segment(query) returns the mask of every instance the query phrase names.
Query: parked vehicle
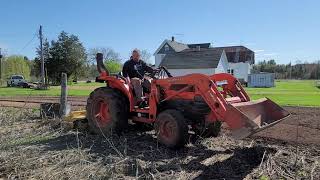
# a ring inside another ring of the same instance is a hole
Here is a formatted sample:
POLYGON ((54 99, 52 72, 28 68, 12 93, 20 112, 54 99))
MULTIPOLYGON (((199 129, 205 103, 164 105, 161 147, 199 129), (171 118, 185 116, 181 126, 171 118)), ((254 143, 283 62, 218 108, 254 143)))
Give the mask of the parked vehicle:
POLYGON ((29 86, 29 85, 26 81, 22 75, 12 75, 7 82, 7 87, 19 87, 28 88, 29 86))

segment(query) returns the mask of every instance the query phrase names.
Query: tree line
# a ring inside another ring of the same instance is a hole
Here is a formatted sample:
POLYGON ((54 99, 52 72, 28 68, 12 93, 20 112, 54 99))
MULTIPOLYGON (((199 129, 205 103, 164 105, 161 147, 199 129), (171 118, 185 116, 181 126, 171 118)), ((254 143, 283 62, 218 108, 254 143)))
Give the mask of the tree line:
MULTIPOLYGON (((106 66, 111 73, 116 73, 122 70, 122 65, 119 52, 118 53, 111 48, 93 48, 86 50, 82 43, 76 35, 66 33, 63 30, 58 36, 56 40, 49 41, 45 38, 43 45, 43 55, 45 67, 45 73, 48 83, 53 84, 59 84, 62 72, 66 73, 69 81, 76 81, 80 79, 85 80, 94 79, 98 74, 96 67, 95 58, 96 53, 100 52, 104 54, 104 62, 106 66)), ((5 78, 9 78, 12 74, 21 74, 27 79, 33 81, 39 81, 41 64, 41 55, 40 46, 36 50, 36 59, 30 60, 25 57, 15 55, 3 58, 2 67, 4 71, 1 75, 5 78)), ((145 50, 141 50, 142 59, 149 62, 151 56, 152 55, 145 50)))
POLYGON ((11 76, 11 75, 18 74, 22 75, 27 79, 31 78, 30 77, 31 68, 29 68, 33 65, 31 65, 31 61, 28 60, 27 57, 26 57, 14 55, 7 57, 3 58, 1 66, 2 72, 1 77, 7 78, 11 76))
MULTIPOLYGON (((112 73, 116 73, 121 71, 122 65, 119 52, 118 53, 111 48, 93 48, 86 50, 85 48, 77 36, 62 31, 58 36, 56 40, 49 41, 45 38, 43 45, 43 54, 45 66, 45 71, 47 82, 51 84, 60 84, 60 77, 62 72, 67 73, 69 81, 86 80, 94 79, 98 74, 96 68, 95 57, 96 53, 100 52, 104 54, 104 62, 108 70, 112 73)), ((268 72, 275 73, 277 79, 320 79, 320 61, 316 61, 313 63, 306 63, 296 62, 296 65, 288 64, 277 64, 275 60, 266 60, 259 62, 253 66, 253 72, 268 72)), ((31 61, 27 57, 14 55, 8 57, 4 57, 2 61, 2 78, 8 78, 12 75, 16 74, 20 74, 30 81, 35 81, 39 80, 41 63, 40 59, 40 49, 39 46, 36 50, 37 57, 31 61)), ((141 59, 150 64, 151 54, 145 50, 141 50, 141 59)))
POLYGON ((297 61, 295 65, 290 64, 292 63, 284 64, 278 64, 273 60, 267 60, 269 61, 264 60, 264 61, 259 62, 253 66, 253 72, 266 72, 275 73, 275 77, 278 79, 320 79, 320 60, 310 63, 307 62, 303 63, 299 61, 297 61))

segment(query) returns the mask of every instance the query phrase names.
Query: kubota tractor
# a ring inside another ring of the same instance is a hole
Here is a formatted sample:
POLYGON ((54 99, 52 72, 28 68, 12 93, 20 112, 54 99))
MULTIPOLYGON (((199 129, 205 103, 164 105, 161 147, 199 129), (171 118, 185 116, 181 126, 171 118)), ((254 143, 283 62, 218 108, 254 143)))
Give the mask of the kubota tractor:
POLYGON ((248 95, 243 88, 238 80, 231 75, 226 73, 216 74, 210 76, 201 74, 191 74, 183 76, 172 77, 165 67, 161 67, 154 73, 149 75, 152 79, 150 88, 144 88, 144 94, 147 106, 141 107, 136 104, 134 91, 128 80, 120 75, 111 76, 103 64, 103 54, 97 53, 97 65, 100 76, 96 79, 106 82, 106 87, 101 87, 94 90, 88 99, 86 108, 89 127, 97 133, 108 135, 121 132, 127 128, 128 118, 137 123, 148 123, 154 125, 155 131, 159 142, 171 148, 178 148, 184 146, 187 142, 189 136, 188 133, 193 132, 198 135, 207 136, 214 136, 219 133, 221 126, 221 122, 225 122, 231 130, 234 137, 239 139, 247 137, 261 130, 271 126, 279 122, 289 115, 289 113, 267 98, 251 101, 248 95))

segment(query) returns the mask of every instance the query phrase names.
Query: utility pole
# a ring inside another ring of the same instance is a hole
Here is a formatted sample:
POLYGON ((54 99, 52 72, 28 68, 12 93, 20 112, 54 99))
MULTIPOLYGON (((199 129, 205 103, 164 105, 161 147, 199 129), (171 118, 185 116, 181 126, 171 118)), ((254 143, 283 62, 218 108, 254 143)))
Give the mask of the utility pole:
POLYGON ((290 60, 290 68, 289 75, 289 79, 291 79, 292 69, 292 65, 290 60))
MULTIPOLYGON (((316 69, 317 74, 316 72, 316 78, 319 79, 320 69, 320 60, 318 60, 318 65, 316 69)), ((1 61, 0 60, 0 62, 1 62, 1 61)))
POLYGON ((0 49, 0 86, 2 82, 2 58, 1 47, 0 49))
POLYGON ((39 33, 40 45, 40 49, 41 65, 41 84, 42 88, 44 88, 45 82, 44 67, 44 63, 43 48, 43 37, 42 30, 42 26, 40 25, 39 33))

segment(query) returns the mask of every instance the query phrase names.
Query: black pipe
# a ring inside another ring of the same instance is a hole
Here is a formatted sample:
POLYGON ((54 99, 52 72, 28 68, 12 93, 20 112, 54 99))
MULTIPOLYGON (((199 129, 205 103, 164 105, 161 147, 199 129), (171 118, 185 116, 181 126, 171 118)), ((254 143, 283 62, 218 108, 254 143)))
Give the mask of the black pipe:
POLYGON ((96 55, 97 69, 99 73, 106 72, 107 74, 108 76, 109 74, 109 72, 106 68, 103 62, 103 54, 101 53, 97 53, 96 55))

